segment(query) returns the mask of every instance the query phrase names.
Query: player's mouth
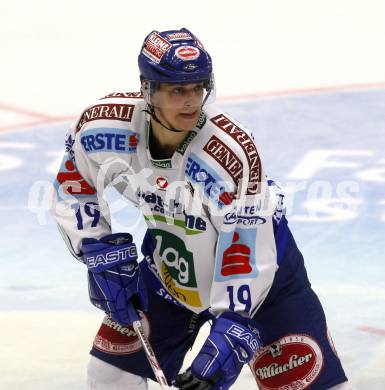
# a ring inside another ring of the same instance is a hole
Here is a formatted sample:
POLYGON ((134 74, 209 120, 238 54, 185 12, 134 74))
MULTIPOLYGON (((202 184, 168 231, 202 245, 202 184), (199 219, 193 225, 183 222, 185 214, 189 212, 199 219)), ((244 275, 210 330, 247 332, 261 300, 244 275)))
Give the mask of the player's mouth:
POLYGON ((179 114, 179 115, 181 118, 189 120, 198 119, 199 115, 199 110, 196 110, 192 112, 180 113, 179 114))

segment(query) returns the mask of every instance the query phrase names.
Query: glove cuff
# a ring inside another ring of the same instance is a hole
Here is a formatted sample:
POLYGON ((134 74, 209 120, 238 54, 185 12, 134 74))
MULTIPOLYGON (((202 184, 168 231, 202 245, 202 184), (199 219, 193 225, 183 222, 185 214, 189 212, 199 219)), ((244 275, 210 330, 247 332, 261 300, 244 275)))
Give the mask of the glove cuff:
POLYGON ((224 312, 216 321, 212 331, 221 333, 226 335, 229 337, 244 349, 248 354, 247 360, 251 360, 255 353, 262 345, 260 338, 258 329, 255 322, 251 318, 246 318, 235 312, 224 312))
POLYGON ((132 241, 132 236, 127 233, 118 233, 105 236, 99 240, 91 239, 84 239, 82 245, 83 254, 83 259, 89 270, 94 273, 102 272, 114 266, 138 260, 137 259, 137 252, 135 244, 132 241))

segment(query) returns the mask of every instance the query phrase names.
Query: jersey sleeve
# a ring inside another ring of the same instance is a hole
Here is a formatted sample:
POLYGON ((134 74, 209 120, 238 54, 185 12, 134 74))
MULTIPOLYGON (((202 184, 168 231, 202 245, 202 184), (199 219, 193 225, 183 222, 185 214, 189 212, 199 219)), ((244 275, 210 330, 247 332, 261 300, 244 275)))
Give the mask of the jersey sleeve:
POLYGON ((247 316, 252 316, 260 306, 270 290, 278 266, 277 259, 277 247, 275 239, 275 234, 279 221, 274 222, 278 198, 265 174, 258 151, 250 133, 237 126, 226 117, 222 116, 218 120, 218 127, 223 128, 232 139, 228 137, 226 142, 222 142, 221 149, 213 149, 210 153, 216 161, 220 163, 220 168, 230 174, 228 177, 230 190, 221 194, 219 198, 223 207, 218 208, 218 203, 211 203, 210 210, 210 217, 218 233, 218 240, 216 248, 214 274, 210 294, 210 310, 213 314, 218 315, 226 311, 234 311, 247 316), (232 154, 232 159, 218 158, 220 150, 224 157, 225 145, 232 154), (234 191, 230 192, 232 183, 234 191))
MULTIPOLYGON (((141 111, 136 108, 141 96, 136 93, 114 93, 104 97, 85 109, 71 128, 66 139, 64 157, 54 185, 54 197, 52 213, 60 231, 70 251, 77 259, 81 260, 81 243, 84 238, 99 238, 111 233, 111 217, 109 207, 103 196, 104 189, 109 185, 115 188, 119 193, 124 193, 129 184, 125 181, 120 179, 120 172, 131 172, 132 155, 136 152, 136 146, 138 142, 137 133, 132 130, 135 112, 141 111)), ((134 202, 133 196, 129 200, 134 202)))
POLYGON ((68 132, 65 143, 65 153, 58 173, 54 185, 54 190, 53 203, 51 212, 57 224, 59 230, 66 244, 70 251, 77 259, 81 261, 81 243, 83 238, 99 238, 111 232, 109 207, 102 197, 103 189, 109 184, 109 180, 107 176, 103 175, 95 155, 87 155, 80 141, 80 132, 76 133, 76 125, 68 132))

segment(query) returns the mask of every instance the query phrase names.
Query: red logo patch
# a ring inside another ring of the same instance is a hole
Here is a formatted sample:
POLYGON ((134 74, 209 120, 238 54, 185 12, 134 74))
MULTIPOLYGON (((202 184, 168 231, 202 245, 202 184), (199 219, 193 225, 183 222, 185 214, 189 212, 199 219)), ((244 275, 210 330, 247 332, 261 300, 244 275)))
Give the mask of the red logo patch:
POLYGON ((179 58, 186 61, 193 60, 197 59, 200 55, 200 50, 192 46, 181 46, 175 51, 175 55, 179 58))
POLYGON ((172 47, 171 43, 166 40, 159 35, 155 32, 152 32, 147 39, 144 47, 142 51, 144 55, 152 60, 157 63, 159 63, 165 53, 172 47))
MULTIPOLYGON (((112 320, 109 316, 106 316, 94 340, 93 344, 96 349, 109 354, 131 354, 136 352, 142 348, 140 340, 131 326, 125 327, 112 320)), ((145 333, 148 337, 150 333, 150 328, 148 320, 144 314, 140 312, 141 322, 145 333)))
POLYGON ((229 192, 224 192, 219 196, 219 200, 224 204, 227 205, 231 204, 232 201, 234 197, 234 194, 229 192))
POLYGON ((294 334, 285 336, 272 344, 258 351, 253 359, 250 363, 251 368, 260 390, 300 390, 305 389, 313 383, 319 375, 323 367, 323 355, 319 345, 314 339, 306 335, 298 334, 294 334))
POLYGON ((235 232, 232 241, 232 245, 225 250, 223 254, 222 264, 221 269, 221 275, 226 276, 241 274, 247 274, 251 272, 252 268, 250 264, 250 254, 251 252, 250 247, 241 243, 235 243, 240 239, 239 233, 235 232))
POLYGON ((218 138, 214 134, 210 139, 204 147, 203 150, 212 157, 229 173, 236 184, 237 184, 242 175, 243 165, 241 161, 233 152, 233 151, 218 138))
POLYGON ((84 124, 88 122, 101 119, 114 120, 131 121, 133 113, 135 106, 128 104, 99 104, 101 105, 96 105, 86 110, 83 114, 77 125, 77 133, 81 129, 84 124))
POLYGON ((159 176, 159 177, 156 178, 156 184, 158 188, 163 189, 167 187, 168 186, 168 182, 167 178, 159 176))
POLYGON ((64 165, 67 170, 66 172, 64 171, 59 172, 57 176, 57 180, 65 194, 74 195, 80 195, 78 194, 87 195, 92 195, 96 193, 94 189, 90 185, 81 175, 71 160, 67 160, 64 165))
POLYGON ((135 148, 137 146, 138 142, 138 138, 136 134, 129 136, 129 146, 135 148))
POLYGON ((244 130, 239 127, 223 114, 220 114, 210 119, 215 125, 234 139, 243 149, 248 161, 249 171, 248 185, 246 195, 254 195, 258 193, 259 189, 259 185, 261 178, 261 161, 255 145, 252 139, 244 130))

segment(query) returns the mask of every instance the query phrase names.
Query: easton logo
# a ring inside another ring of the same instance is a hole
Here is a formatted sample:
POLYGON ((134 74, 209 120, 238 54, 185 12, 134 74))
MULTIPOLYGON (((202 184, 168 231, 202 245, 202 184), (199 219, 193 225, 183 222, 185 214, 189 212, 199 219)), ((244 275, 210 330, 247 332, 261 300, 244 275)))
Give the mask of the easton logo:
POLYGON ((101 105, 96 105, 86 110, 83 114, 77 125, 76 129, 77 133, 82 127, 85 123, 101 119, 114 120, 118 120, 130 122, 131 121, 135 105, 117 104, 99 104, 101 105))
POLYGON ((89 256, 85 258, 86 262, 89 269, 103 267, 101 266, 106 265, 110 266, 110 265, 115 263, 119 263, 123 261, 128 261, 137 258, 137 252, 135 244, 131 244, 124 248, 113 251, 108 252, 104 254, 102 253, 95 256, 89 256))
POLYGON ((249 176, 248 185, 246 193, 248 195, 255 195, 259 190, 259 184, 261 177, 261 161, 258 152, 252 139, 245 131, 240 128, 224 115, 220 114, 210 119, 218 127, 233 138, 243 149, 247 158, 249 166, 249 176))
POLYGON ((192 60, 196 60, 200 55, 200 50, 192 46, 181 46, 175 51, 175 55, 179 58, 185 61, 192 60))
POLYGON ((157 63, 159 63, 165 53, 172 47, 171 43, 166 40, 154 31, 150 34, 145 43, 142 52, 145 56, 157 63))
POLYGON ((259 346, 258 340, 257 340, 256 336, 252 334, 253 333, 247 331, 243 328, 239 326, 235 325, 233 325, 225 332, 241 340, 247 341, 246 342, 252 350, 254 352, 256 351, 259 346))
POLYGON ((217 161, 230 175, 236 184, 237 184, 242 174, 243 167, 242 163, 238 157, 219 139, 213 135, 203 149, 207 153, 217 161))

